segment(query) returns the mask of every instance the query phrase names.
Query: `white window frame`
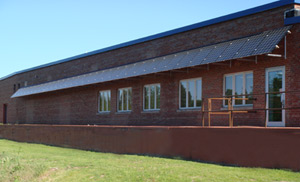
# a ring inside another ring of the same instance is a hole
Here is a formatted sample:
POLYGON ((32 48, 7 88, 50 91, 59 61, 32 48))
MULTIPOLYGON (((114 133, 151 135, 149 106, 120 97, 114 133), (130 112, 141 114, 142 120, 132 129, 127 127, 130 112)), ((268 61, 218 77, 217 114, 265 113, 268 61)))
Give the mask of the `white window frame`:
MULTIPOLYGON (((117 104, 117 111, 120 112, 131 112, 132 110, 132 100, 131 101, 131 109, 130 111, 128 107, 129 105, 129 101, 130 103, 129 98, 129 92, 127 91, 131 90, 131 95, 132 93, 132 87, 125 87, 127 88, 122 88, 118 89, 118 93, 117 97, 118 95, 117 104), (122 97, 122 103, 121 101, 122 105, 122 110, 119 109, 119 103, 120 93, 121 89, 122 91, 126 90, 127 92, 127 102, 126 100, 127 107, 125 110, 124 107, 123 103, 124 97, 122 97)), ((130 98, 133 99, 132 98, 132 94, 130 98)))
POLYGON ((181 80, 179 82, 179 109, 184 109, 182 110, 189 109, 195 109, 202 108, 202 105, 197 107, 196 105, 197 101, 197 91, 196 93, 197 89, 197 83, 196 85, 197 80, 201 80, 201 93, 200 98, 201 96, 201 102, 202 100, 202 91, 203 93, 202 86, 202 77, 198 77, 198 78, 187 79, 181 80), (187 93, 186 96, 186 107, 181 107, 181 82, 183 82, 186 81, 187 83, 187 92, 188 94, 188 85, 189 87, 188 82, 190 81, 194 81, 195 85, 194 91, 195 93, 195 97, 194 106, 192 107, 188 107, 188 95, 187 93))
MULTIPOLYGON (((242 73, 243 77, 243 91, 242 95, 244 95, 243 98, 245 98, 246 84, 246 75, 251 73, 253 76, 253 71, 247 71, 245 72, 239 72, 235 73, 225 74, 223 78, 223 96, 225 96, 226 82, 226 77, 228 76, 232 76, 232 95, 234 95, 235 91, 235 76, 237 75, 241 75, 242 73)), ((235 101, 233 98, 232 105, 237 107, 240 106, 253 106, 253 104, 246 104, 246 100, 244 100, 243 99, 242 104, 235 105, 235 101)), ((223 100, 223 107, 228 107, 228 105, 225 105, 225 100, 223 100)), ((253 85, 254 83, 254 76, 253 78, 253 85)), ((234 98, 234 96, 232 97, 234 98)))
MULTIPOLYGON (((100 101, 101 93, 105 93, 105 92, 109 93, 110 97, 110 103, 111 101, 111 90, 102 90, 104 91, 99 91, 98 104, 98 113, 107 113, 111 112, 111 108, 110 106, 110 110, 106 111, 100 111, 100 101)), ((101 104, 104 109, 104 102, 101 103, 101 104)), ((109 100, 107 103, 107 107, 108 109, 108 104, 109 100)), ((111 107, 111 102, 110 105, 111 107)))
POLYGON ((144 85, 143 90, 143 110, 146 111, 159 111, 160 109, 161 108, 157 108, 157 95, 156 86, 159 86, 160 88, 160 94, 161 92, 161 87, 160 83, 154 83, 156 84, 152 84, 144 85), (148 87, 150 88, 152 86, 155 86, 155 90, 154 103, 154 109, 151 109, 151 97, 150 99, 151 95, 150 90, 149 88, 148 96, 149 102, 148 101, 149 105, 148 103, 148 109, 145 109, 145 88, 148 87))

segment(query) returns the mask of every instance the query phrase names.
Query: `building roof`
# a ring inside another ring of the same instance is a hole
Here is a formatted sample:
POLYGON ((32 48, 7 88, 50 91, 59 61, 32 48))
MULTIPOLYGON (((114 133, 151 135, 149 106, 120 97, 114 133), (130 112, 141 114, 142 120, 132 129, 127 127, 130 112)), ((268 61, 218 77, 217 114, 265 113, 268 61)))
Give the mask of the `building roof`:
POLYGON ((230 60, 271 53, 286 34, 291 27, 291 26, 281 28, 264 32, 259 34, 229 41, 228 41, 191 50, 147 60, 122 66, 81 75, 50 82, 22 88, 17 91, 11 98, 26 96, 76 87, 100 83, 116 80, 139 76, 150 74, 178 69, 185 68, 230 60))
MULTIPOLYGON (((160 33, 146 37, 123 43, 112 46, 97 50, 82 54, 57 61, 31 68, 16 72, 4 77, 0 78, 0 80, 3 80, 12 76, 23 73, 39 69, 67 62, 77 59, 109 51, 137 44, 156 39, 165 37, 184 32, 203 27, 223 22, 250 15, 258 13, 283 6, 291 4, 300 4, 300 0, 281 0, 279 1, 275 1, 275 2, 256 7, 241 11, 227 15, 212 19, 198 23, 186 26, 168 31, 160 33)), ((296 19, 293 23, 300 23, 300 19, 296 19)), ((289 24, 292 24, 290 21, 289 24)))

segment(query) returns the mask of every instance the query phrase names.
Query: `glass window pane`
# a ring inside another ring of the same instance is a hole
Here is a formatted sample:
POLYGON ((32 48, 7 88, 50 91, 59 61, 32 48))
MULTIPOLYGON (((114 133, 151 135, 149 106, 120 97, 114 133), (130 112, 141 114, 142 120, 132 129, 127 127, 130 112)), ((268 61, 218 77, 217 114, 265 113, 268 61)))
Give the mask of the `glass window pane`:
POLYGON ((123 92, 123 111, 126 111, 127 109, 127 89, 124 89, 123 92))
POLYGON ((103 111, 107 111, 107 102, 108 104, 107 99, 107 92, 104 92, 103 95, 104 102, 103 111))
MULTIPOLYGON (((280 91, 282 88, 283 83, 282 82, 282 78, 283 74, 281 70, 277 70, 279 71, 273 71, 268 73, 268 81, 269 81, 268 85, 269 91, 271 94, 268 94, 268 96, 269 104, 268 102, 269 108, 282 108, 281 95, 282 94, 276 93, 272 93, 273 92, 280 92, 280 91)), ((269 113, 269 121, 274 121, 274 122, 278 121, 282 121, 282 111, 280 110, 270 110, 269 113)))
MULTIPOLYGON (((225 79, 225 96, 229 95, 231 96, 233 91, 233 87, 232 82, 233 82, 232 80, 232 76, 226 76, 225 79)), ((228 105, 228 101, 226 99, 225 104, 226 105, 228 105)))
POLYGON ((155 86, 151 86, 150 89, 150 109, 155 109, 155 86))
MULTIPOLYGON (((241 75, 236 75, 235 78, 235 98, 243 98, 243 96, 239 96, 237 95, 242 95, 243 93, 243 74, 239 74, 241 75)), ((241 100, 235 100, 235 105, 240 105, 244 102, 241 100)))
POLYGON ((156 88, 156 109, 160 109, 160 91, 161 93, 160 89, 160 85, 157 85, 156 88))
POLYGON ((187 83, 186 81, 182 81, 180 84, 181 96, 180 95, 181 100, 180 101, 181 105, 180 106, 181 108, 185 108, 186 106, 186 101, 187 87, 187 83))
POLYGON ((128 110, 132 110, 132 89, 131 87, 128 91, 128 110))
POLYGON ((145 87, 144 88, 144 109, 149 109, 149 87, 147 86, 145 87))
POLYGON ((102 105, 103 101, 102 91, 101 93, 100 91, 99 96, 99 110, 100 112, 103 111, 102 105))
POLYGON ((122 102, 123 94, 123 90, 120 89, 118 95, 119 95, 118 102, 118 110, 120 111, 124 110, 122 108, 122 102))
MULTIPOLYGON (((268 98, 269 102, 268 104, 270 109, 277 108, 282 108, 282 105, 281 98, 280 94, 268 94, 268 98)), ((269 110, 269 121, 273 121, 274 122, 278 121, 282 121, 282 111, 280 110, 269 110)))
POLYGON ((201 99, 202 95, 202 81, 200 80, 196 80, 196 107, 201 107, 202 101, 202 97, 201 99))
MULTIPOLYGON (((253 98, 253 96, 249 95, 246 94, 253 94, 253 74, 251 73, 247 74, 246 75, 246 79, 245 77, 246 82, 246 86, 245 90, 246 98, 253 98)), ((246 100, 246 104, 253 104, 253 100, 246 100)))
POLYGON ((268 82, 269 88, 269 92, 279 92, 282 87, 282 71, 273 71, 268 73, 269 83, 268 82))
POLYGON ((99 112, 101 112, 110 111, 111 105, 110 106, 111 102, 111 95, 110 91, 104 91, 103 93, 103 91, 99 93, 99 112))
POLYGON ((108 99, 107 97, 108 106, 107 111, 110 111, 111 107, 111 95, 110 91, 107 92, 107 95, 108 99))
POLYGON ((195 97, 195 82, 193 81, 189 81, 188 84, 188 107, 194 107, 195 97))

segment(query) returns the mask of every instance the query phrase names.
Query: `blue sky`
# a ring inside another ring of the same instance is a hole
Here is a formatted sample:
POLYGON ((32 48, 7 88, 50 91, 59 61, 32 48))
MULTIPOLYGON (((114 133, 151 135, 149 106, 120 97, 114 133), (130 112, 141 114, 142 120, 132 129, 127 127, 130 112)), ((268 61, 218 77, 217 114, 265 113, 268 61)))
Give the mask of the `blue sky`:
POLYGON ((0 78, 14 72, 84 53, 121 43, 166 31, 199 22, 269 3, 275 0, 216 0, 212 1, 190 0, 153 0, 149 1, 143 0, 129 0, 125 1, 117 0, 51 0, 0 0, 0 78))

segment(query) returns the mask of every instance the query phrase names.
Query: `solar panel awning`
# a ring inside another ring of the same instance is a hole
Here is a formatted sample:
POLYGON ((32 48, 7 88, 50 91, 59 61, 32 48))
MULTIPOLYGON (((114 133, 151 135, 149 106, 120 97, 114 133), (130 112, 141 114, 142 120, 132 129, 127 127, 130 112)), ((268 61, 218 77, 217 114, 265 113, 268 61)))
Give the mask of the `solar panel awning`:
POLYGON ((290 28, 290 26, 268 31, 255 35, 207 46, 191 50, 147 60, 135 63, 103 70, 59 80, 22 88, 12 95, 13 98, 37 94, 59 90, 82 86, 105 82, 122 79, 139 76, 178 69, 219 62, 235 59, 271 53, 286 34, 290 28))

